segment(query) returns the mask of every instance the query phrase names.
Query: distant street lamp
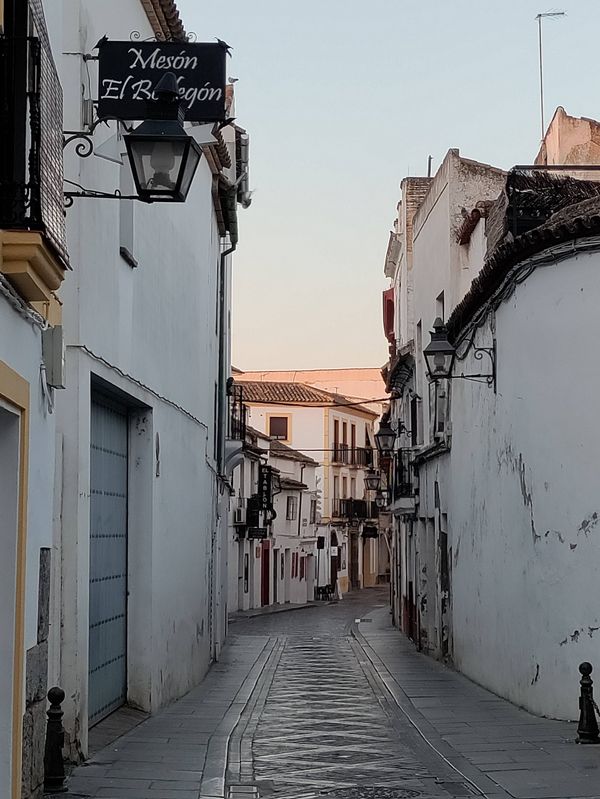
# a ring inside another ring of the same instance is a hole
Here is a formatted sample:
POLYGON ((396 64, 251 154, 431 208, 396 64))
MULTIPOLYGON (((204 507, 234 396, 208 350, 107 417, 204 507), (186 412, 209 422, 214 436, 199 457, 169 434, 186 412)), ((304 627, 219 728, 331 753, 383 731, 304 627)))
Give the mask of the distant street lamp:
POLYGON ((382 422, 377 433, 375 435, 376 446, 380 455, 389 455, 393 449, 396 436, 395 431, 390 427, 389 422, 382 422))
POLYGON ((368 491, 376 491, 380 488, 381 482, 381 474, 376 470, 370 467, 365 473, 364 478, 365 486, 368 491))

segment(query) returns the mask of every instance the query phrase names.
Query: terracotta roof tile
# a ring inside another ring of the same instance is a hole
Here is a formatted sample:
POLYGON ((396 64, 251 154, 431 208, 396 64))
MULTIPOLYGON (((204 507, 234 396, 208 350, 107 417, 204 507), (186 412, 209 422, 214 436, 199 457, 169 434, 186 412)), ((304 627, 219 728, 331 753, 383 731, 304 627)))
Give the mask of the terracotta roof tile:
POLYGON ((245 402, 258 402, 266 404, 296 404, 344 406, 349 406, 377 417, 377 413, 364 405, 356 403, 348 397, 323 390, 301 383, 261 381, 245 381, 236 379, 235 384, 243 387, 243 398, 245 402))
MULTIPOLYGON (((552 246, 587 236, 596 236, 600 233, 600 186, 596 183, 586 187, 594 196, 582 201, 561 207, 543 223, 514 238, 508 236, 494 249, 463 299, 455 308, 450 316, 447 325, 450 340, 455 341, 477 313, 499 288, 511 269, 522 261, 552 246)), ((572 189, 567 185, 561 186, 559 181, 555 181, 555 194, 572 189)), ((585 187, 576 186, 576 197, 580 196, 585 187)), ((535 197, 531 197, 531 202, 535 205, 535 197)), ((552 201, 559 204, 555 195, 552 201)), ((542 206, 544 197, 539 201, 542 206)))

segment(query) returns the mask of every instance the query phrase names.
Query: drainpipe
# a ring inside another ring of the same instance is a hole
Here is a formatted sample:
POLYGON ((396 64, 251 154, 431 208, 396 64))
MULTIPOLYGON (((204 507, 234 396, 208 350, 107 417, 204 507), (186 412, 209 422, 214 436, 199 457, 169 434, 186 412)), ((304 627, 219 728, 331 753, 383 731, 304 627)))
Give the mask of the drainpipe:
MULTIPOLYGON (((303 491, 300 487, 299 503, 298 522, 298 536, 302 535, 301 534, 301 530, 302 508, 302 503, 303 491)), ((303 480, 303 475, 306 464, 302 464, 300 468, 301 468, 300 481, 302 484, 303 480)))
POLYGON ((224 374, 226 335, 226 321, 225 317, 226 305, 226 287, 225 283, 226 271, 225 259, 236 250, 237 242, 221 252, 219 268, 219 341, 218 364, 218 377, 217 446, 218 460, 217 467, 219 474, 223 475, 224 465, 224 444, 226 424, 226 378, 224 374))

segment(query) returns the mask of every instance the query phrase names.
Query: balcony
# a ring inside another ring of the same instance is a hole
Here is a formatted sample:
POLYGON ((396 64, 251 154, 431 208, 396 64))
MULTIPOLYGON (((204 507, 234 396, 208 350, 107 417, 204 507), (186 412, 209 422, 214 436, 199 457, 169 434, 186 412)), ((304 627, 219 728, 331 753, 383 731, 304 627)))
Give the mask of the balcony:
POLYGON ((333 463, 340 464, 349 464, 351 455, 350 449, 348 443, 342 443, 334 442, 333 446, 332 459, 333 463))
POLYGON ((366 519, 378 518, 379 511, 375 503, 366 500, 350 499, 341 499, 337 498, 332 500, 332 518, 348 520, 349 521, 358 521, 366 519))
POLYGON ((231 441, 245 441, 248 409, 243 400, 243 388, 234 384, 231 388, 228 397, 227 432, 227 439, 231 441))
POLYGON ((374 462, 373 451, 372 447, 358 447, 353 450, 351 463, 356 466, 366 468, 373 466, 374 462))
POLYGON ((418 492, 416 475, 413 462, 411 449, 407 448, 398 449, 394 454, 392 464, 392 498, 391 509, 398 511, 414 511, 416 502, 416 496, 418 492))
POLYGON ((365 468, 373 465, 373 450, 369 447, 352 447, 345 443, 340 443, 334 442, 332 454, 332 463, 337 464, 348 465, 365 468))

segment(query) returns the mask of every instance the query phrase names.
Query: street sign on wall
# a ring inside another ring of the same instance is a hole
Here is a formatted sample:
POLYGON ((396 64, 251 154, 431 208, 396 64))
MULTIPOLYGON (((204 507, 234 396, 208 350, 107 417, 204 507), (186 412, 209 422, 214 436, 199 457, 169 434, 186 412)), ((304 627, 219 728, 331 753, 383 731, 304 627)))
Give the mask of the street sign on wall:
POLYGON ((113 41, 108 40, 99 44, 98 116, 102 118, 113 117, 128 120, 141 120, 147 117, 147 102, 155 98, 152 91, 166 72, 174 72, 185 112, 185 120, 204 122, 225 120, 226 50, 221 45, 209 43, 113 41))

